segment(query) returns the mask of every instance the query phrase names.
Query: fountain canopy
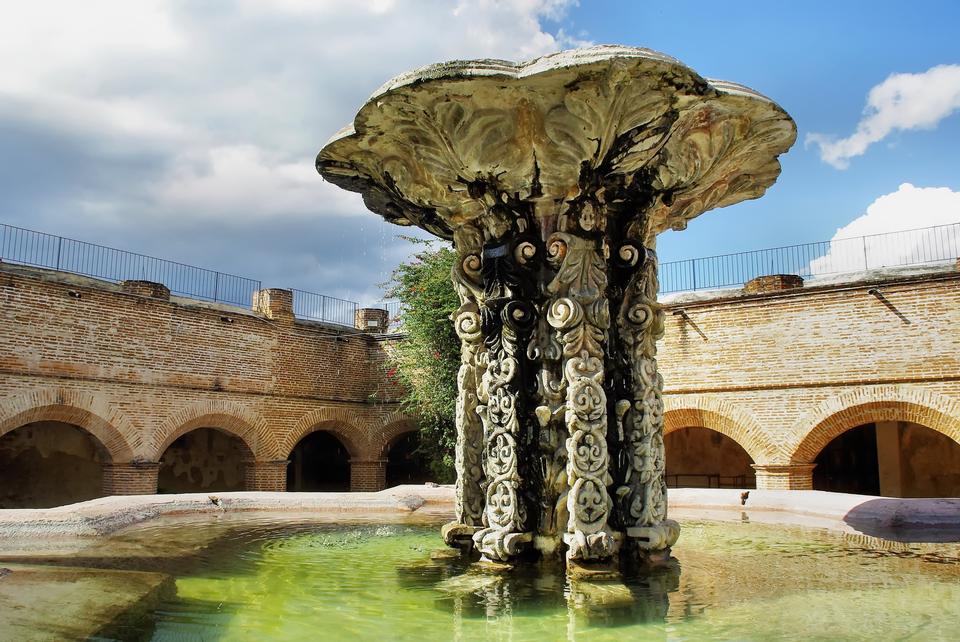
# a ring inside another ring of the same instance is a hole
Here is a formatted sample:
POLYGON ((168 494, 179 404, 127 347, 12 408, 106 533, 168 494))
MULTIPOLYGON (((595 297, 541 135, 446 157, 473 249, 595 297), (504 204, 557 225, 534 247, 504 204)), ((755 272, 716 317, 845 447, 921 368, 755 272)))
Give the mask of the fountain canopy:
POLYGON ((684 228, 689 220, 705 211, 761 196, 780 174, 779 156, 795 142, 796 127, 786 112, 771 100, 741 84, 704 78, 672 57, 647 49, 618 46, 599 46, 557 53, 521 63, 498 60, 456 61, 436 64, 399 75, 379 88, 356 115, 354 122, 337 133, 317 156, 317 168, 325 179, 345 189, 361 193, 368 208, 394 223, 421 227, 449 239, 458 226, 483 216, 490 205, 473 196, 472 186, 492 180, 500 192, 535 203, 538 217, 549 217, 587 189, 603 184, 619 192, 652 191, 656 196, 647 213, 651 233, 684 228))
POLYGON ((656 364, 656 342, 663 333, 664 315, 657 301, 656 235, 667 228, 683 229, 689 220, 707 210, 761 196, 780 174, 778 157, 795 142, 795 124, 777 104, 742 85, 705 79, 673 58, 645 49, 605 46, 557 53, 524 63, 489 60, 442 63, 398 76, 379 89, 317 156, 317 169, 328 181, 363 195, 366 206, 393 223, 418 226, 453 242, 459 257, 451 276, 462 305, 451 316, 462 345, 456 417, 457 520, 443 528, 446 543, 500 562, 563 553, 569 566, 585 571, 619 561, 666 561, 680 527, 668 518, 664 472, 662 381, 656 364))

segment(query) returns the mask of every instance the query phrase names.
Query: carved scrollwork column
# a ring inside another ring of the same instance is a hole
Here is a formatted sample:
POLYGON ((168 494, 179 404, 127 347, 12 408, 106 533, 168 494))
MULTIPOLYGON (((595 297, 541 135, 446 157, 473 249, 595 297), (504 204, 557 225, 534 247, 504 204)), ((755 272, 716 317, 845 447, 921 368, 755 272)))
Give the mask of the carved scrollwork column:
POLYGON ((484 244, 482 257, 483 297, 480 309, 487 365, 479 381, 477 412, 482 421, 484 450, 483 467, 486 480, 483 528, 472 537, 478 549, 488 560, 507 561, 533 539, 532 524, 536 519, 531 500, 537 493, 530 458, 533 453, 531 381, 532 369, 528 361, 528 347, 538 316, 535 304, 536 282, 533 267, 537 253, 536 243, 521 231, 515 230, 510 234, 489 240, 484 244))
POLYGON ((657 300, 658 282, 656 252, 635 242, 626 242, 619 248, 617 260, 634 271, 627 284, 617 318, 617 326, 629 366, 628 385, 632 398, 618 401, 618 412, 622 413, 623 445, 625 452, 624 478, 617 493, 621 503, 621 518, 626 531, 627 541, 635 545, 634 551, 664 551, 674 544, 679 534, 679 526, 667 518, 667 496, 664 469, 662 378, 657 370, 656 343, 664 334, 664 314, 657 300))
POLYGON ((483 463, 483 428, 477 412, 480 374, 485 368, 486 356, 478 298, 482 298, 481 255, 482 235, 475 227, 463 226, 455 237, 457 261, 452 270, 451 278, 462 305, 450 316, 457 334, 461 341, 461 364, 457 374, 458 393, 455 415, 457 436, 455 448, 456 492, 455 509, 456 521, 443 529, 443 536, 448 545, 468 545, 474 533, 482 527, 485 502, 485 483, 483 463))
POLYGON ((536 533, 535 548, 546 556, 566 547, 569 562, 608 560, 626 547, 640 559, 667 552, 677 535, 676 525, 666 519, 661 388, 654 347, 664 325, 657 302, 656 255, 644 249, 665 229, 680 230, 701 212, 761 196, 781 172, 777 158, 796 141, 796 125, 779 106, 751 89, 733 83, 709 80, 668 56, 644 49, 603 45, 517 63, 489 60, 448 62, 400 75, 385 84, 317 155, 317 169, 331 183, 363 195, 365 206, 392 222, 416 226, 455 242, 460 258, 453 277, 462 303, 452 317, 463 348, 457 403, 457 521, 444 529, 447 543, 476 547, 491 559, 504 560, 516 554, 536 533))
POLYGON ((568 559, 590 561, 609 558, 615 551, 615 542, 608 527, 612 503, 606 487, 611 485, 607 441, 607 399, 604 387, 604 347, 609 326, 609 312, 605 292, 607 282, 606 267, 600 239, 559 232, 552 235, 548 242, 548 259, 558 271, 546 288, 551 297, 547 311, 547 319, 562 347, 562 373, 566 391, 564 420, 566 425, 567 523, 564 536, 568 559))

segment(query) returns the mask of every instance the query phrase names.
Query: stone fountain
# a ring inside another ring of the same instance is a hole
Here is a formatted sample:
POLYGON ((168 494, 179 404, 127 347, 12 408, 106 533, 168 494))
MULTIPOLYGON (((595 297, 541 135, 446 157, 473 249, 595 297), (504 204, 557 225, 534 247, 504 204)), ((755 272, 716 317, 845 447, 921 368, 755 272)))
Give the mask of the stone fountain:
POLYGON ((454 243, 459 259, 451 275, 462 305, 451 317, 462 343, 456 418, 456 521, 442 530, 449 545, 477 549, 488 561, 511 562, 532 555, 560 555, 577 569, 605 568, 615 560, 655 561, 667 558, 680 526, 668 519, 664 467, 662 381, 657 369, 656 343, 665 329, 658 293, 656 235, 667 229, 680 230, 701 212, 761 196, 780 174, 779 156, 793 144, 797 129, 788 114, 771 100, 739 84, 705 79, 673 58, 647 49, 601 46, 558 53, 523 63, 487 60, 445 62, 400 75, 382 86, 358 112, 352 125, 337 133, 317 156, 317 169, 327 181, 362 194, 367 207, 395 224, 418 226, 454 243))

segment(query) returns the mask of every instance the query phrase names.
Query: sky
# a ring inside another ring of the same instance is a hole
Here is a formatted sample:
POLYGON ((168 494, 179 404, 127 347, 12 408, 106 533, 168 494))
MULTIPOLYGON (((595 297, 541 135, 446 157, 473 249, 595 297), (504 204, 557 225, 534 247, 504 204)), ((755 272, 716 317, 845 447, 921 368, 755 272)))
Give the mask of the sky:
POLYGON ((562 49, 591 44, 646 46, 674 56, 702 75, 746 84, 778 102, 798 122, 798 142, 782 159, 783 175, 763 198, 702 214, 684 232, 666 232, 658 241, 660 260, 665 261, 960 222, 960 4, 954 1, 743 2, 511 0, 378 0, 350 2, 317 0, 154 0, 0 1, 0 222, 116 247, 262 280, 265 287, 294 287, 367 303, 382 299, 380 285, 413 248, 399 236, 411 231, 385 223, 364 209, 359 197, 324 183, 314 170, 315 154, 385 80, 408 69, 443 60, 488 57, 524 60, 562 49))

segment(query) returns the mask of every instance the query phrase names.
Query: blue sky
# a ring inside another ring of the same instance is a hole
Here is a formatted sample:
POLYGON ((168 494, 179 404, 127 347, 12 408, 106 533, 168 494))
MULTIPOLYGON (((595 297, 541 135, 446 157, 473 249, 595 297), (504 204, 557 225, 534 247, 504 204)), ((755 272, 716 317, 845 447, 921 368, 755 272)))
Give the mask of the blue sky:
POLYGON ((93 0, 78 4, 38 0, 7 5, 0 29, 0 221, 263 279, 266 286, 300 288, 368 302, 379 297, 377 286, 411 249, 395 236, 402 231, 365 212, 357 197, 324 184, 312 169, 314 154, 384 80, 409 68, 447 59, 485 57, 525 59, 585 42, 645 46, 673 55, 705 76, 735 81, 755 88, 780 103, 798 122, 799 141, 784 158, 781 179, 762 199, 703 214, 682 233, 665 233, 658 244, 664 261, 833 238, 960 221, 960 2, 627 2, 527 0, 325 2, 321 0, 223 0, 218 2, 93 0), (817 140, 848 139, 860 128, 877 140, 856 154, 857 137, 850 138, 825 160, 817 140), (864 113, 872 89, 879 87, 872 115, 864 113))
MULTIPOLYGON (((592 40, 644 46, 669 52, 705 76, 732 80, 751 86, 777 101, 798 122, 798 142, 782 160, 783 172, 777 184, 761 199, 706 213, 680 233, 669 233, 660 238, 660 254, 666 260, 829 239, 882 195, 897 191, 902 182, 921 187, 947 187, 960 192, 960 112, 943 119, 935 129, 895 132, 851 161, 849 167, 841 171, 821 161, 816 145, 804 147, 805 136, 812 131, 846 137, 854 131, 863 112, 869 90, 894 73, 919 73, 941 64, 960 64, 960 2, 751 2, 717 3, 679 1, 667 3, 627 2, 583 3, 569 12, 567 29, 581 31, 592 40)), ((922 215, 903 219, 902 229, 926 224, 922 215)), ((960 221, 960 208, 952 219, 960 221)))

